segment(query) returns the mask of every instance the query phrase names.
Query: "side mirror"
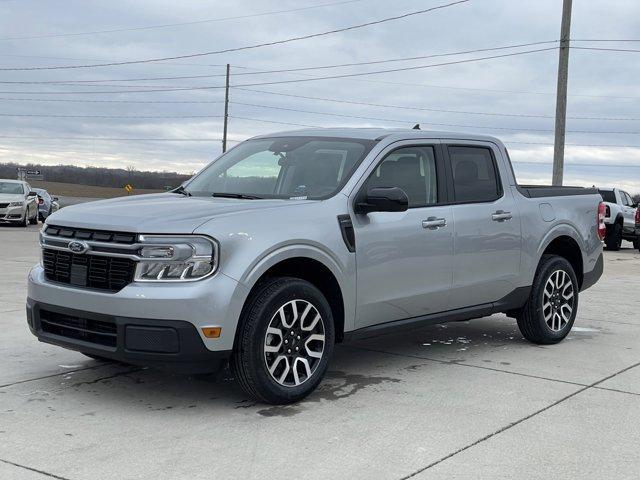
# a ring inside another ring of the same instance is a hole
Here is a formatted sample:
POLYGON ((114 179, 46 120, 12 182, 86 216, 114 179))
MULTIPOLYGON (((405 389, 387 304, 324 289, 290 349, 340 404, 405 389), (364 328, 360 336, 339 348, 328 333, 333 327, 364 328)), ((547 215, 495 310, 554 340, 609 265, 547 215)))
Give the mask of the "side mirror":
POLYGON ((359 214, 365 214, 376 211, 387 212, 400 212, 408 210, 408 196, 400 187, 375 187, 367 190, 366 195, 359 201, 355 204, 355 212, 359 214))
POLYGON ((58 202, 59 200, 59 198, 57 197, 52 197, 52 199, 54 202, 58 202))
POLYGON ((26 195, 29 197, 33 197, 37 196, 37 193, 35 191, 31 191, 26 195))

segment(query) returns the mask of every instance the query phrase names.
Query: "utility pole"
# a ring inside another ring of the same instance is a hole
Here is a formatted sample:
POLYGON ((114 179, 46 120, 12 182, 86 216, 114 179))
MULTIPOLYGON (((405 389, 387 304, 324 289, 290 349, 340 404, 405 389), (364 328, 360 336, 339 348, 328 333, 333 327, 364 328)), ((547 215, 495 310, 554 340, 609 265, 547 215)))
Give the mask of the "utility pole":
POLYGON ((224 117, 223 135, 222 142, 222 153, 226 152, 227 142, 228 117, 229 99, 230 64, 226 64, 226 73, 225 94, 224 117))
POLYGON ((572 4, 572 0, 563 0, 563 7, 560 40, 557 91, 554 152, 552 184, 555 186, 561 186, 563 182, 565 138, 566 122, 567 93, 568 75, 568 67, 570 43, 570 31, 572 4))

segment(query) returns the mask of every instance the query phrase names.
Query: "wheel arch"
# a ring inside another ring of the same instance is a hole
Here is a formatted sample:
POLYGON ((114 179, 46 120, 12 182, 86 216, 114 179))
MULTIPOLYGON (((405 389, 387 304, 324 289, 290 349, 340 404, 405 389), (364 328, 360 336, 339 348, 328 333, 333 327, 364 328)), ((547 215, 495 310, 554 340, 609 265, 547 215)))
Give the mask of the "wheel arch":
POLYGON ((584 276, 584 260, 581 245, 573 236, 564 233, 553 237, 546 243, 539 256, 537 265, 539 265, 544 255, 556 255, 565 258, 571 265, 575 273, 578 280, 579 288, 582 287, 584 276))
MULTIPOLYGON (((312 246, 289 245, 266 255, 251 268, 243 277, 241 281, 250 291, 245 299, 239 321, 241 322, 245 309, 266 279, 280 276, 284 276, 302 279, 308 281, 321 291, 327 300, 331 308, 335 326, 336 342, 341 342, 344 337, 345 325, 349 327, 353 322, 355 308, 349 288, 349 280, 343 272, 345 268, 336 260, 319 248, 312 246)), ((240 330, 239 325, 236 332, 240 330)))

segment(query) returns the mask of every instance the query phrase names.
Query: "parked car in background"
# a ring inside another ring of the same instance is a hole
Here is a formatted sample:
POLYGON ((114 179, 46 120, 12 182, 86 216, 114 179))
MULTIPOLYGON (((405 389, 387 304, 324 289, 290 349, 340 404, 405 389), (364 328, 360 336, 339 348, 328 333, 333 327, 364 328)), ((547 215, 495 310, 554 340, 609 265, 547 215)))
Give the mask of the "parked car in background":
POLYGON ((37 193, 32 191, 31 187, 27 182, 16 180, 10 180, 0 179, 0 222, 19 223, 26 227, 30 224, 38 224, 38 212, 37 193))
POLYGON ((59 207, 58 197, 53 197, 44 189, 36 188, 31 189, 38 194, 38 205, 39 219, 44 222, 48 216, 57 211, 59 207))
POLYGON ((610 187, 612 188, 599 188, 598 191, 602 197, 605 205, 605 217, 604 221, 606 226, 605 244, 607 249, 615 251, 619 250, 624 239, 633 242, 634 248, 640 249, 640 217, 638 213, 638 206, 627 192, 619 189, 610 187))
POLYGON ((27 318, 31 331, 42 341, 98 357, 192 373, 212 371, 229 359, 239 383, 251 396, 268 403, 297 402, 316 388, 328 367, 335 343, 398 329, 478 318, 502 311, 516 320, 523 337, 536 344, 557 344, 570 332, 577 314, 579 293, 594 284, 603 272, 604 206, 595 188, 517 185, 505 146, 494 137, 413 130, 359 129, 317 129, 274 134, 250 139, 229 150, 184 185, 170 193, 131 196, 66 207, 48 218, 40 237, 43 261, 29 272, 27 318))

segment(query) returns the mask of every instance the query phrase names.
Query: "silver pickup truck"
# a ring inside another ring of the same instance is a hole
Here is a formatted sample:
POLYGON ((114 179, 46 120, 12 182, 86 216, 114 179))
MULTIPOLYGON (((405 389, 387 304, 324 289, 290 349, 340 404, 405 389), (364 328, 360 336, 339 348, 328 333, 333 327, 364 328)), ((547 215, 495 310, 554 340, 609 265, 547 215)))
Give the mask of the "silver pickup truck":
POLYGON ((596 190, 573 187, 518 186, 504 145, 494 137, 413 130, 359 129, 315 129, 274 134, 248 139, 215 160, 187 183, 172 192, 99 201, 68 207, 48 217, 41 234, 42 261, 29 273, 27 311, 29 328, 40 340, 97 357, 185 372, 212 372, 228 361, 244 390, 262 402, 293 403, 314 390, 326 372, 335 344, 402 328, 478 318, 502 311, 516 320, 524 338, 538 344, 558 343, 569 333, 576 317, 579 292, 595 284, 603 270, 604 207, 596 190))

